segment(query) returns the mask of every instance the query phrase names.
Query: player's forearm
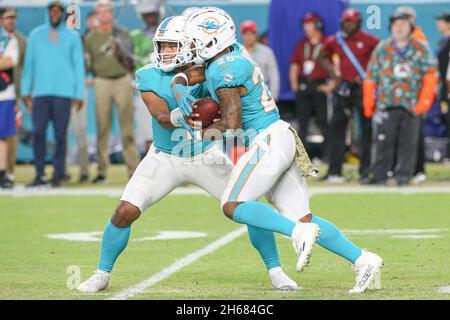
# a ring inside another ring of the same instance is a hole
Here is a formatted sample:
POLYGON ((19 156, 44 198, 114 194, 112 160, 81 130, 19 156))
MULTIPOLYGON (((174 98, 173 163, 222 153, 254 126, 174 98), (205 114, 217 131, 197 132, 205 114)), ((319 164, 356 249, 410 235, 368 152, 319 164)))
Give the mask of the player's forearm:
POLYGON ((146 106, 148 111, 153 118, 164 128, 172 128, 177 127, 176 122, 177 118, 182 116, 178 109, 170 111, 168 107, 162 99, 151 92, 142 92, 141 96, 146 106))
POLYGON ((240 94, 240 88, 221 88, 216 91, 216 93, 219 99, 221 108, 221 119, 201 131, 201 134, 204 140, 220 139, 229 135, 233 135, 238 130, 242 128, 242 110, 240 94))
POLYGON ((171 113, 169 112, 160 112, 153 116, 154 115, 152 115, 159 124, 164 128, 173 128, 175 127, 171 119, 171 113))
POLYGON ((192 86, 199 83, 203 82, 206 80, 205 75, 205 70, 204 66, 195 65, 191 67, 190 67, 186 70, 182 71, 187 75, 189 85, 192 86))
POLYGON ((198 66, 196 65, 176 74, 172 80, 172 82, 171 86, 173 87, 177 84, 179 84, 185 86, 194 86, 194 85, 205 81, 206 80, 204 72, 205 71, 203 66, 198 66))

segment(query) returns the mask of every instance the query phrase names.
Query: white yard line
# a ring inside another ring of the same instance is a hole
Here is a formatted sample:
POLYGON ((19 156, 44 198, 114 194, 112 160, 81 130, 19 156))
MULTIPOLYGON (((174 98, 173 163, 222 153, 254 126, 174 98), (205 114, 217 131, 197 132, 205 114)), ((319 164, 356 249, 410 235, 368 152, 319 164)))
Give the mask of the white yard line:
MULTIPOLYGON (((106 187, 102 188, 61 188, 57 189, 47 188, 38 188, 26 189, 23 187, 18 187, 12 190, 4 190, 0 189, 0 196, 26 197, 53 196, 107 196, 116 198, 122 196, 123 188, 106 187)), ((197 187, 179 187, 170 194, 175 195, 209 195, 205 191, 197 187)))
POLYGON ((440 293, 444 293, 449 294, 450 292, 450 286, 444 286, 442 287, 437 290, 436 291, 440 293))
POLYGON ((356 193, 360 194, 381 193, 392 193, 407 194, 430 193, 450 193, 450 186, 421 186, 399 187, 379 187, 357 186, 334 186, 332 187, 312 187, 308 188, 311 194, 352 194, 356 193))
POLYGON ((125 300, 133 297, 140 293, 144 292, 146 289, 165 279, 185 267, 191 264, 204 256, 217 250, 223 246, 231 242, 248 231, 246 227, 242 227, 229 233, 201 249, 187 255, 161 271, 136 285, 128 288, 109 298, 109 300, 125 300))
MULTIPOLYGON (((388 193, 394 193, 407 195, 433 193, 450 193, 450 186, 431 186, 409 187, 390 187, 336 186, 331 187, 309 187, 310 194, 365 194, 388 193)), ((49 188, 39 189, 26 189, 23 187, 18 187, 12 190, 4 190, 0 189, 0 197, 4 196, 23 197, 46 196, 101 196, 118 197, 123 193, 123 188, 113 188, 109 187, 101 188, 67 188, 53 189, 49 188)), ((171 195, 208 195, 205 191, 197 187, 179 187, 172 192, 171 195)))

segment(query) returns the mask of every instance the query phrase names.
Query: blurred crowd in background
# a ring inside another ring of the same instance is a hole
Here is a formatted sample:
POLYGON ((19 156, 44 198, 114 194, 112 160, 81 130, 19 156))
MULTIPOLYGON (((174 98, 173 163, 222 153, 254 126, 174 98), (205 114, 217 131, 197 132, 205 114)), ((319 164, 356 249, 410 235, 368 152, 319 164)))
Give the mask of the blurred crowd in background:
MULTIPOLYGON (((1 8, 0 58, 0 188, 14 188, 18 131, 22 124, 22 112, 30 113, 32 121, 32 143, 35 175, 27 187, 45 186, 60 187, 71 177, 67 172, 67 158, 68 132, 73 129, 80 170, 77 182, 99 184, 107 182, 110 160, 110 136, 113 108, 116 108, 120 130, 123 159, 130 177, 144 154, 138 149, 137 139, 143 140, 147 149, 152 143, 151 118, 133 83, 134 71, 150 62, 149 56, 153 49, 152 38, 161 19, 162 0, 140 0, 135 9, 145 23, 144 28, 129 31, 116 24, 112 4, 107 0, 98 0, 84 21, 77 21, 75 10, 71 11, 62 1, 49 1, 46 22, 32 30, 27 38, 16 29, 17 13, 14 7, 1 8), (97 169, 95 173, 89 171, 90 158, 88 154, 86 103, 88 89, 94 87, 97 135, 96 156, 97 169), (54 128, 55 148, 51 156, 54 169, 51 179, 44 174, 47 162, 46 131, 51 122, 54 128), (86 23, 87 31, 82 35, 76 28, 78 23, 86 23), (137 138, 135 129, 136 125, 140 128, 137 138), (22 100, 25 108, 20 108, 22 100)), ((325 22, 318 12, 310 12, 303 17, 299 26, 303 28, 305 36, 296 45, 290 61, 289 78, 291 89, 296 95, 294 121, 300 136, 314 162, 328 164, 328 169, 322 180, 329 183, 342 183, 346 181, 342 165, 351 157, 359 159, 359 180, 361 184, 386 185, 389 178, 394 178, 399 186, 423 182, 426 178, 423 126, 424 116, 437 101, 441 107, 442 117, 450 129, 450 113, 448 109, 450 98, 450 12, 436 15, 436 28, 442 35, 437 54, 433 53, 421 28, 416 24, 417 14, 412 7, 400 6, 391 16, 389 22, 390 38, 379 39, 361 29, 362 21, 361 13, 351 8, 345 9, 340 18, 340 31, 329 36, 324 35, 325 22)), ((275 54, 267 43, 267 34, 261 33, 255 21, 247 20, 237 26, 242 42, 261 69, 274 98, 278 100, 280 89, 280 75, 275 54)), ((448 143, 443 156, 443 162, 450 163, 450 147, 448 143)))

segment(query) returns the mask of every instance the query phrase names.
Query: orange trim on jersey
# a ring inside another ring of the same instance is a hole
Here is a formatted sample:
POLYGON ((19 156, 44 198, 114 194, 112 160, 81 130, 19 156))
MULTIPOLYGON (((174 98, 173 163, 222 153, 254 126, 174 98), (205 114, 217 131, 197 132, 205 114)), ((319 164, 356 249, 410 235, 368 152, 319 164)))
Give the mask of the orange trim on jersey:
MULTIPOLYGON (((266 151, 258 160, 257 162, 250 172, 243 184, 240 191, 238 193, 236 197, 236 199, 238 199, 240 194, 244 188, 246 184, 252 173, 253 172, 257 165, 261 160, 267 153, 266 151)), ((268 141, 267 143, 270 148, 270 146, 271 138, 269 133, 268 137, 268 141)))
MULTIPOLYGON (((227 201, 228 203, 230 199, 236 186, 245 170, 250 162, 254 157, 256 155, 257 155, 260 148, 259 144, 256 150, 255 154, 253 154, 242 169, 240 174, 238 178, 235 182, 233 187, 230 191, 227 201)), ((252 173, 258 164, 266 153, 264 153, 258 160, 252 169, 249 173, 240 190, 236 196, 237 200, 239 196, 252 173)), ((271 136, 270 133, 267 137, 268 139, 268 143, 267 141, 268 146, 270 146, 271 140, 271 136)))
POLYGON ((228 203, 230 199, 234 189, 239 181, 242 175, 245 170, 245 169, 250 162, 253 157, 258 153, 260 147, 258 145, 258 149, 257 147, 256 151, 249 159, 242 169, 239 175, 230 191, 227 201, 228 203))

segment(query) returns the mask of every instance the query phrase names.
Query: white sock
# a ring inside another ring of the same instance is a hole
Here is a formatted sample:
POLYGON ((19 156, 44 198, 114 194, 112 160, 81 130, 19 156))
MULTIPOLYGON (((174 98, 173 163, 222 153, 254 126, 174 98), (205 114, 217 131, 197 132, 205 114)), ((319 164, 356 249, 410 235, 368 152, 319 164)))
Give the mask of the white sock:
POLYGON ((279 266, 275 267, 274 267, 268 270, 269 274, 269 276, 272 276, 280 272, 282 272, 282 268, 279 266))

